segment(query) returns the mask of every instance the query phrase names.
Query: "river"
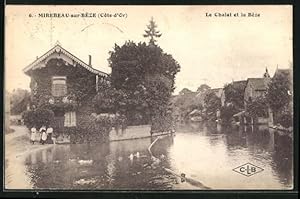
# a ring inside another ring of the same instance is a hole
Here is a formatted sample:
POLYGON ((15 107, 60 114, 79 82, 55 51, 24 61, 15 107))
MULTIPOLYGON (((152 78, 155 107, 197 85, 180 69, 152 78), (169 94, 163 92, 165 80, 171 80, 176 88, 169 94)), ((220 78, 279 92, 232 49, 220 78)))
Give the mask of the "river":
POLYGON ((7 172, 22 171, 22 176, 12 175, 6 182, 6 188, 61 189, 100 190, 110 190, 114 189, 125 190, 162 190, 185 189, 201 189, 197 184, 182 180, 167 170, 171 170, 179 174, 184 173, 187 177, 208 187, 219 190, 230 189, 291 189, 293 185, 293 154, 292 139, 287 136, 281 136, 264 126, 243 128, 223 127, 214 123, 190 123, 177 126, 176 135, 160 138, 153 146, 151 153, 161 161, 153 161, 149 155, 148 148, 155 138, 150 138, 113 142, 102 144, 83 144, 57 145, 29 153, 20 160, 6 165, 7 172), (233 169, 246 163, 250 163, 264 170, 249 177, 236 173, 233 169), (18 187, 13 186, 17 182, 18 187))

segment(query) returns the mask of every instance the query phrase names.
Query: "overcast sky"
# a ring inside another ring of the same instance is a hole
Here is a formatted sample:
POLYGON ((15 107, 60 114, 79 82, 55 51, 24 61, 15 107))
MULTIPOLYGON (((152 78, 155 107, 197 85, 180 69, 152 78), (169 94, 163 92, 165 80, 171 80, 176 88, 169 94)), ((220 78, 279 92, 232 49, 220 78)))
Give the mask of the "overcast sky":
POLYGON ((172 54, 182 67, 176 78, 176 93, 185 87, 195 91, 201 83, 206 83, 212 87, 222 87, 225 83, 250 77, 262 77, 267 66, 272 76, 277 67, 287 69, 292 61, 292 6, 151 6, 114 6, 13 6, 6 6, 5 42, 6 46, 5 51, 6 88, 10 91, 16 88, 29 88, 29 78, 21 70, 55 45, 57 40, 67 50, 84 61, 88 64, 88 55, 92 55, 92 64, 94 68, 109 73, 110 69, 108 65, 109 51, 113 49, 114 44, 122 45, 127 40, 138 41, 147 41, 142 35, 152 15, 162 35, 157 42, 166 53, 172 54), (112 17, 100 18, 46 18, 38 17, 38 13, 62 13, 75 14, 84 12, 99 13, 127 13, 127 18, 116 18, 112 17), (234 13, 248 13, 250 12, 260 14, 260 17, 233 17, 234 13), (232 17, 214 17, 215 13, 231 13, 232 17), (206 13, 211 13, 213 17, 206 17, 206 13), (34 17, 29 17, 31 13, 34 17))

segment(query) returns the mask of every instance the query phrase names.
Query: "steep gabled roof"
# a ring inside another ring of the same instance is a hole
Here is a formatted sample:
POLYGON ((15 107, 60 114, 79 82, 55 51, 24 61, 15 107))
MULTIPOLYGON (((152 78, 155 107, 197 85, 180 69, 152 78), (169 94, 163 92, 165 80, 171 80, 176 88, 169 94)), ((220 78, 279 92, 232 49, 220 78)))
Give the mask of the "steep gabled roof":
POLYGON ((250 83, 254 89, 255 90, 259 91, 263 91, 267 89, 267 85, 265 80, 263 79, 265 78, 248 78, 248 83, 250 83))
POLYGON ((104 76, 108 76, 108 74, 98 70, 87 64, 72 54, 68 51, 63 48, 60 44, 56 44, 54 47, 40 57, 23 69, 23 72, 27 75, 29 71, 46 66, 41 64, 41 63, 50 56, 55 53, 63 54, 74 62, 83 67, 89 71, 97 75, 104 76))

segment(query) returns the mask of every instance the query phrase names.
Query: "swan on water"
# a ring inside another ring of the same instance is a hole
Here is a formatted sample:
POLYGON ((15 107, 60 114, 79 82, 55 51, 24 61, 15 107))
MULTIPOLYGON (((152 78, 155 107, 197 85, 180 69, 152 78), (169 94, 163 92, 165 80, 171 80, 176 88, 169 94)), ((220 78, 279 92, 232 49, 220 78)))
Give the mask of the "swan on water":
POLYGON ((118 158, 119 163, 120 162, 124 159, 120 156, 118 158))
POLYGON ((93 163, 93 160, 79 160, 78 163, 82 165, 91 164, 93 163))

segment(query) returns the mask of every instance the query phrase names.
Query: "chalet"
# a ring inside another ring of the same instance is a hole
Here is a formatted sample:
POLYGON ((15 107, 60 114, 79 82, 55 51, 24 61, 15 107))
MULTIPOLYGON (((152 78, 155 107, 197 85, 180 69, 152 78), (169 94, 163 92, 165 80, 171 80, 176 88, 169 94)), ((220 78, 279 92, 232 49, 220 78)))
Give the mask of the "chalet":
POLYGON ((64 127, 71 127, 76 126, 78 115, 82 114, 86 111, 92 109, 91 105, 91 101, 97 92, 99 84, 107 81, 108 74, 100 71, 92 67, 91 60, 91 56, 89 56, 89 63, 87 64, 62 47, 58 42, 54 47, 23 69, 23 72, 31 78, 30 86, 32 95, 31 96, 33 103, 31 108, 38 107, 46 107, 52 109, 55 115, 55 124, 58 129, 62 129, 64 127))

